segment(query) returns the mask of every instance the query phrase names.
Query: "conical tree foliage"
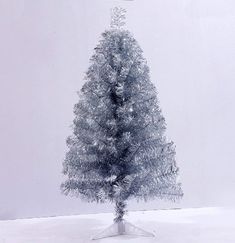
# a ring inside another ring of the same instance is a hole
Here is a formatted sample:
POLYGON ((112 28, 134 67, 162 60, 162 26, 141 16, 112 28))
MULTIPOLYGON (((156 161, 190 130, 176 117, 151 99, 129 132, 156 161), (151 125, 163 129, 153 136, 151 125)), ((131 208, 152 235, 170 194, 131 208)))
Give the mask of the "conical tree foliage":
POLYGON ((149 71, 143 52, 137 42, 129 31, 120 28, 123 19, 116 19, 111 29, 104 32, 100 41, 95 50, 91 60, 91 64, 86 74, 86 81, 81 90, 79 100, 74 109, 75 118, 73 122, 73 135, 67 139, 68 151, 63 166, 63 172, 68 179, 61 185, 63 193, 77 195, 90 202, 103 202, 110 201, 116 203, 117 221, 122 219, 126 200, 131 198, 142 199, 157 198, 174 200, 180 198, 183 194, 180 185, 177 181, 178 169, 175 159, 175 148, 173 142, 168 142, 164 134, 166 127, 166 123, 159 107, 156 88, 150 80, 149 71))

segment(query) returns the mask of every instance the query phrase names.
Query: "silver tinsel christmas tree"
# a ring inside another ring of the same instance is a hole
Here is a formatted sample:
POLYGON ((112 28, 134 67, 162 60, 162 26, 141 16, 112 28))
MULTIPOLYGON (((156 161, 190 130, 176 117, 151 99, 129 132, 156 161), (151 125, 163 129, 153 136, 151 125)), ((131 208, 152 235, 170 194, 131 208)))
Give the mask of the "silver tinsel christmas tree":
MULTIPOLYGON (((150 80, 149 69, 140 46, 128 30, 123 29, 125 17, 125 10, 114 7, 112 15, 111 28, 103 33, 91 59, 91 64, 86 74, 86 81, 81 90, 79 100, 74 108, 75 118, 73 122, 73 135, 67 138, 68 151, 63 164, 63 172, 67 179, 61 186, 63 193, 77 195, 90 202, 105 202, 109 201, 115 203, 116 216, 114 220, 117 225, 117 232, 114 225, 110 232, 113 231, 120 234, 129 232, 132 226, 123 220, 127 200, 132 198, 145 200, 155 198, 175 200, 181 198, 183 194, 180 183, 177 182, 178 169, 175 159, 175 148, 173 142, 168 142, 164 134, 166 127, 166 123, 159 107, 156 88, 150 80)), ((141 233, 140 229, 135 232, 141 233)))

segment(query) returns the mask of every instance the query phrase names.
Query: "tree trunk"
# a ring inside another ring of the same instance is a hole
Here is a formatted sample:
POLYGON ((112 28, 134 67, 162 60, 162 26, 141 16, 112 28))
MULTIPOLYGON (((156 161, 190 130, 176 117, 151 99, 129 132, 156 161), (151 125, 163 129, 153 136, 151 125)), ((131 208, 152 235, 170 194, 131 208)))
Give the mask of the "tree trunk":
POLYGON ((114 222, 117 223, 118 231, 119 234, 123 234, 125 231, 125 226, 123 221, 123 217, 126 211, 125 212, 126 203, 123 201, 116 201, 115 208, 115 212, 116 218, 115 216, 114 222))

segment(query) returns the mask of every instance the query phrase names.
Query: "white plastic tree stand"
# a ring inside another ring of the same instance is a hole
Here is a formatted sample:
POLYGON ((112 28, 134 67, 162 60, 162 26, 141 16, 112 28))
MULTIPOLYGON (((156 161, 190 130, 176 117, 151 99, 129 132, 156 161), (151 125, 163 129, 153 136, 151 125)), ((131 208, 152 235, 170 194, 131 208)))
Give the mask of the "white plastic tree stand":
POLYGON ((121 221, 113 223, 113 224, 101 232, 91 238, 92 240, 96 240, 104 238, 117 236, 122 235, 132 235, 150 237, 154 237, 156 236, 152 233, 146 231, 138 227, 137 227, 130 223, 125 220, 121 220, 121 221))

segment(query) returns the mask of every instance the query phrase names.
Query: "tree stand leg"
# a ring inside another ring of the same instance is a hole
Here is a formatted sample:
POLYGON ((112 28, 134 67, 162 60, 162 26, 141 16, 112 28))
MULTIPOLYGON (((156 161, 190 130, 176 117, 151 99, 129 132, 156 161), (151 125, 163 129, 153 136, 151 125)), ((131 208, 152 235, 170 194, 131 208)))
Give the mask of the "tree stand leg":
POLYGON ((125 210, 124 209, 126 205, 124 202, 116 202, 116 206, 115 208, 116 214, 116 218, 114 219, 114 223, 103 231, 92 237, 92 240, 96 240, 98 239, 116 236, 121 235, 134 235, 139 236, 154 237, 155 235, 142 229, 137 227, 123 219, 123 215, 125 214, 125 210))
POLYGON ((155 235, 140 228, 133 225, 125 220, 120 220, 122 221, 116 222, 109 227, 104 230, 93 237, 92 236, 92 240, 95 240, 103 238, 112 237, 120 235, 132 235, 150 237, 154 237, 155 235))

